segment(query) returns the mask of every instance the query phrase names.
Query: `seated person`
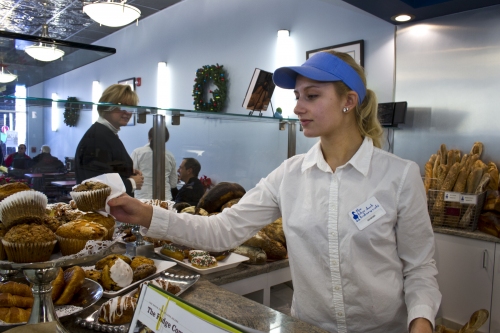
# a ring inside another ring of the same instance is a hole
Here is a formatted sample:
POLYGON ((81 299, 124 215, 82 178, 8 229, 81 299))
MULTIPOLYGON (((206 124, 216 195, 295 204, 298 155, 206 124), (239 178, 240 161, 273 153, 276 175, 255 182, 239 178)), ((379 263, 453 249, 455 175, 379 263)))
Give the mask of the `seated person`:
POLYGON ((49 146, 43 145, 41 148, 41 153, 33 158, 32 168, 34 172, 50 173, 51 172, 58 172, 65 173, 66 169, 62 161, 61 162, 58 158, 51 155, 51 150, 49 146))
POLYGON ((178 172, 179 179, 186 183, 178 192, 175 198, 176 203, 182 202, 186 202, 193 206, 197 205, 198 202, 203 195, 205 191, 204 187, 198 177, 201 167, 200 163, 194 158, 184 158, 179 167, 178 172))
POLYGON ((26 145, 21 143, 18 147, 18 151, 7 156, 4 163, 6 167, 11 167, 15 169, 27 169, 31 168, 31 162, 32 162, 31 158, 27 155, 26 154, 26 145))

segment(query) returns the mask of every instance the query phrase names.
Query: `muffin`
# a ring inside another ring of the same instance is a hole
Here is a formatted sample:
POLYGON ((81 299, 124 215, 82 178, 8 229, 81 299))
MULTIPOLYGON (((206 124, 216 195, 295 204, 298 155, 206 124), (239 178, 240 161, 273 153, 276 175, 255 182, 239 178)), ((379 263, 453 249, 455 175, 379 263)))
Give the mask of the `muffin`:
POLYGON ((0 219, 7 229, 17 224, 24 224, 34 222, 41 224, 43 218, 46 214, 47 198, 43 193, 35 191, 22 191, 11 195, 0 202, 0 219))
POLYGON ((8 183, 0 186, 0 202, 9 196, 18 192, 31 190, 31 189, 27 184, 20 182, 16 182, 12 183, 8 183))
POLYGON ((83 249, 89 240, 101 240, 106 236, 107 232, 106 228, 97 223, 78 219, 77 220, 61 225, 56 232, 56 237, 59 243, 61 249, 61 253, 65 256, 77 253, 83 249))
POLYGON ((4 248, 2 243, 1 242, 6 232, 6 230, 5 226, 1 223, 0 224, 0 260, 4 260, 7 259, 7 256, 4 248))
POLYGON ((78 209, 82 211, 87 212, 97 210, 104 210, 105 206, 106 199, 111 193, 111 189, 108 185, 98 182, 89 181, 75 186, 70 194, 75 202, 78 209))
POLYGON ((24 224, 13 226, 5 235, 2 240, 2 243, 7 255, 8 260, 14 262, 19 263, 40 262, 49 260, 56 242, 56 237, 52 231, 46 227, 35 223, 24 224))
POLYGON ((111 215, 105 216, 101 214, 97 213, 88 213, 80 215, 80 219, 81 219, 98 223, 105 227, 107 230, 107 236, 103 239, 106 240, 112 240, 115 228, 115 220, 111 215))

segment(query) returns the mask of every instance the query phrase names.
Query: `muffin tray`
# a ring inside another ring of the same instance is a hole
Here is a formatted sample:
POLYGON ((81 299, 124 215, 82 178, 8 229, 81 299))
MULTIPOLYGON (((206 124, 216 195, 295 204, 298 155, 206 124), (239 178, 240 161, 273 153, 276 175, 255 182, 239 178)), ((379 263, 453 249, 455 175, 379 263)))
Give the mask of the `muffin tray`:
MULTIPOLYGON (((102 332, 123 333, 128 332, 130 324, 116 325, 106 324, 102 324, 98 322, 99 309, 90 314, 87 318, 76 318, 75 323, 85 328, 91 329, 102 332)), ((161 272, 157 277, 147 280, 157 279, 161 279, 173 283, 180 287, 180 291, 174 295, 178 296, 199 280, 200 276, 199 274, 182 276, 169 273, 165 272, 161 272)), ((128 293, 127 296, 133 296, 137 289, 134 289, 128 293)))

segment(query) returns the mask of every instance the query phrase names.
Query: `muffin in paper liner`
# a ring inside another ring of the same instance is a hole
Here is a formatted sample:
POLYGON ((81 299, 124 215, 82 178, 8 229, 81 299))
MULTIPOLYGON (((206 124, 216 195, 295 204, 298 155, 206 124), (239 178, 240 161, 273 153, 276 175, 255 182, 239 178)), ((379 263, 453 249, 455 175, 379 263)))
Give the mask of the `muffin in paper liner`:
POLYGON ((2 242, 3 238, 2 236, 0 239, 0 260, 5 260, 7 259, 7 255, 4 247, 2 242))
MULTIPOLYGON (((62 255, 65 256, 75 254, 79 252, 84 249, 88 240, 80 239, 74 239, 62 237, 56 234, 56 236, 62 255)), ((98 241, 103 239, 101 238, 99 239, 93 241, 98 241)))
POLYGON ((102 239, 105 240, 112 240, 114 233, 115 230, 115 226, 114 226, 110 228, 107 228, 107 235, 102 239))
POLYGON ((39 191, 24 191, 13 194, 0 202, 0 219, 7 229, 17 224, 31 222, 42 223, 42 220, 45 214, 45 209, 48 202, 47 196, 39 191))
POLYGON ((51 255, 54 247, 57 241, 56 240, 48 242, 28 243, 13 243, 2 239, 2 243, 4 248, 7 255, 8 260, 17 263, 22 263, 41 262, 50 260, 51 255))
POLYGON ((104 188, 104 189, 76 192, 71 190, 70 194, 76 204, 78 209, 85 212, 101 210, 105 210, 106 199, 111 193, 111 188, 104 188))

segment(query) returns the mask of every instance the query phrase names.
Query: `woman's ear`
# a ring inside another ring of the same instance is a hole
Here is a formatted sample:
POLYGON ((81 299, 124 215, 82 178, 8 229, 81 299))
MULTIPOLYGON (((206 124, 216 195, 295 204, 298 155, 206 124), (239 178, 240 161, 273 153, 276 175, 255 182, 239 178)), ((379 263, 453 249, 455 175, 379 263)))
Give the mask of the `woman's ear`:
POLYGON ((344 106, 350 109, 352 109, 358 105, 358 95, 357 93, 353 91, 349 91, 347 94, 346 102, 344 106))

